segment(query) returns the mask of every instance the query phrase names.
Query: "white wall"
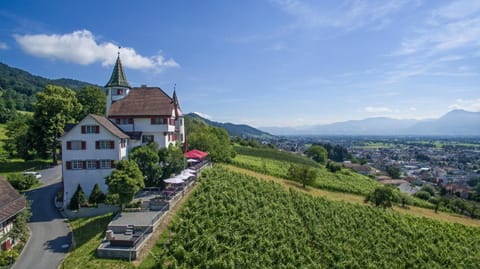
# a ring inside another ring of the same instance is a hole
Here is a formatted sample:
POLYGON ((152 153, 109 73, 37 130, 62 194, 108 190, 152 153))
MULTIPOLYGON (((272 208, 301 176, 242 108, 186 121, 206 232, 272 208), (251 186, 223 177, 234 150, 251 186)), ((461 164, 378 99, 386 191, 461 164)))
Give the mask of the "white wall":
POLYGON ((66 161, 77 160, 121 160, 127 156, 128 140, 125 148, 121 148, 120 144, 121 139, 115 136, 102 126, 93 118, 87 116, 67 134, 61 138, 62 152, 62 169, 64 185, 64 207, 67 206, 79 183, 88 197, 96 182, 105 194, 108 188, 105 184, 105 177, 111 174, 111 169, 94 169, 66 170, 66 161), (86 150, 67 150, 67 141, 73 141, 75 140, 86 141, 86 150), (115 141, 115 149, 96 149, 96 140, 111 140, 115 141), (81 125, 99 125, 100 129, 98 134, 81 134, 81 125))

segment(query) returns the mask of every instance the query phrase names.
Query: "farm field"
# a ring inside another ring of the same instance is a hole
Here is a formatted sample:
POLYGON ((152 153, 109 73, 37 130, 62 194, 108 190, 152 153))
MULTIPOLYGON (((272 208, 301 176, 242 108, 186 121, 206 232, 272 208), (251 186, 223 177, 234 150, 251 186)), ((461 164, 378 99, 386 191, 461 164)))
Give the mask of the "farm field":
POLYGON ((333 201, 308 195, 292 190, 287 190, 278 184, 257 179, 248 175, 231 172, 220 166, 204 172, 201 184, 177 215, 169 229, 160 239, 148 259, 139 268, 203 268, 262 268, 266 267, 295 268, 420 268, 471 267, 480 264, 480 228, 415 217, 369 206, 333 201))

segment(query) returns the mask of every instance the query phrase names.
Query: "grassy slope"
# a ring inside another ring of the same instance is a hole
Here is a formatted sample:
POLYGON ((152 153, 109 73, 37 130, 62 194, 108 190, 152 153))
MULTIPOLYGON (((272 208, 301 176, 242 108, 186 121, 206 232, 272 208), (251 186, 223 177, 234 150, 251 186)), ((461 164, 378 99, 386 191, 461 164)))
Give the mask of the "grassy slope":
POLYGON ((95 252, 103 237, 107 226, 113 217, 113 214, 109 213, 109 214, 91 218, 80 218, 69 222, 72 229, 75 241, 75 248, 69 252, 60 268, 113 268, 111 269, 129 268, 129 264, 128 261, 96 258, 95 252))
MULTIPOLYGON (((364 196, 347 193, 337 192, 308 187, 304 189, 301 183, 283 179, 268 175, 263 174, 249 170, 230 165, 222 165, 230 170, 256 177, 256 178, 275 182, 282 185, 286 188, 290 188, 319 197, 323 197, 333 201, 340 201, 357 204, 364 204, 365 197, 364 196)), ((441 221, 463 224, 464 225, 480 227, 480 220, 472 219, 465 216, 451 213, 440 212, 436 213, 433 210, 419 207, 411 206, 408 208, 403 208, 398 206, 394 206, 394 211, 419 217, 426 217, 441 221)))

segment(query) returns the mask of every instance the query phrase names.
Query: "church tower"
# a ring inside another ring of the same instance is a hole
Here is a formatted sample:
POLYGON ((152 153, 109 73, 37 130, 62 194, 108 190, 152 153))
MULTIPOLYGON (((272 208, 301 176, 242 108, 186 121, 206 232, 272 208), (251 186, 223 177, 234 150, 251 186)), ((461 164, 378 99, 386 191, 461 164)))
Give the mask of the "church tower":
POLYGON ((129 91, 130 91, 131 87, 128 82, 120 59, 120 53, 118 53, 117 59, 110 79, 105 86, 107 90, 106 116, 108 117, 109 111, 112 103, 123 98, 128 95, 129 91))

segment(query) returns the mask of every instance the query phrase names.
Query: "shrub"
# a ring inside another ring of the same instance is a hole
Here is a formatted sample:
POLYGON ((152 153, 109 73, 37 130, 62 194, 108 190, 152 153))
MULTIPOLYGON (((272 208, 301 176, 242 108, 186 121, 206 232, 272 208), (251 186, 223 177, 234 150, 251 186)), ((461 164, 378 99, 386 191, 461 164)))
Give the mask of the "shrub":
POLYGON ((427 201, 429 200, 431 196, 429 192, 425 191, 420 191, 416 193, 415 196, 423 200, 427 200, 427 201))
POLYGON ((94 204, 103 203, 105 200, 105 195, 101 190, 98 184, 99 183, 96 183, 89 197, 88 201, 90 204, 94 204))
POLYGON ((7 176, 7 179, 12 186, 16 189, 20 191, 24 191, 30 188, 39 182, 37 178, 36 178, 32 175, 25 175, 18 173, 14 173, 16 174, 11 174, 7 176))
POLYGON ((328 161, 326 165, 326 167, 330 172, 334 173, 341 170, 342 165, 338 164, 334 162, 328 161))
POLYGON ((87 198, 82 188, 78 183, 76 192, 75 192, 70 201, 68 208, 71 210, 78 210, 79 208, 87 203, 87 198))

